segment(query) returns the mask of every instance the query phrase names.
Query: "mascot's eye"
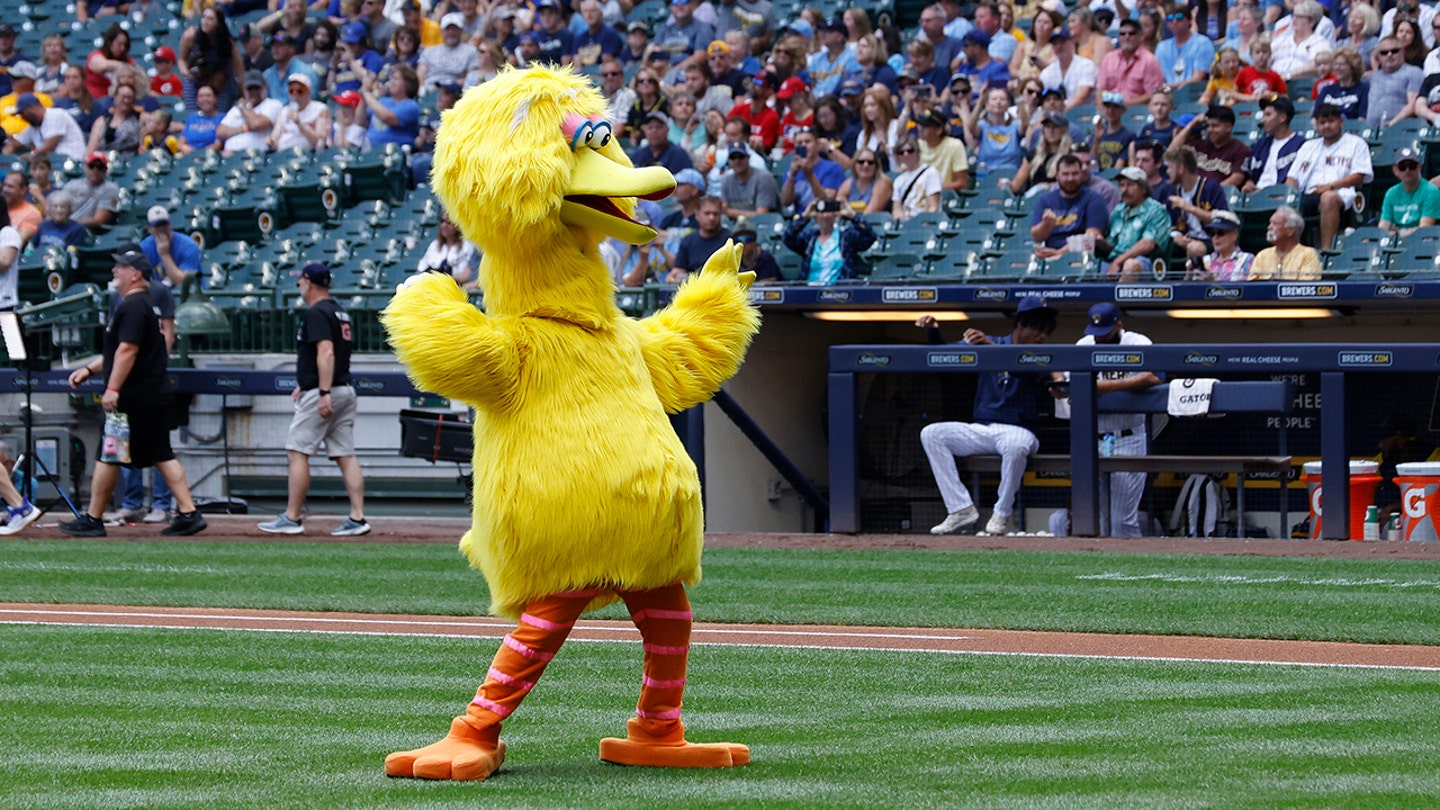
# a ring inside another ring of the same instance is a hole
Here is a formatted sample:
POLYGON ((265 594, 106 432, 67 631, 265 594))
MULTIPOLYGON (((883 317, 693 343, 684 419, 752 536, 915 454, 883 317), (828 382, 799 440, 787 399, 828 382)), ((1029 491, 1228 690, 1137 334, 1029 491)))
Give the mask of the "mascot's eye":
POLYGON ((593 130, 593 141, 586 141, 596 148, 603 148, 609 145, 612 139, 612 125, 607 121, 603 121, 595 124, 593 130))
MULTIPOLYGON (((583 146, 593 146, 596 136, 594 129, 589 124, 584 128, 583 139, 583 146)), ((580 133, 577 133, 577 140, 581 137, 580 133)))

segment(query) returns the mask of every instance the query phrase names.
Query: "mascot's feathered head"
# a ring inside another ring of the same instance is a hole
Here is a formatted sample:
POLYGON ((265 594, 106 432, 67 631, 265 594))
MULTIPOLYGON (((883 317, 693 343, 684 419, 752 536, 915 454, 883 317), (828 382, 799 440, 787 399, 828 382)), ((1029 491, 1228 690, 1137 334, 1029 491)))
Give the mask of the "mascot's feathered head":
POLYGON ((590 80, 564 68, 534 67, 522 70, 511 69, 466 93, 453 109, 445 112, 439 129, 432 172, 432 187, 467 237, 489 255, 517 256, 574 245, 587 250, 607 235, 636 245, 652 240, 656 232, 632 219, 635 197, 658 199, 670 194, 675 184, 671 174, 661 167, 633 168, 604 114, 607 105, 590 80))

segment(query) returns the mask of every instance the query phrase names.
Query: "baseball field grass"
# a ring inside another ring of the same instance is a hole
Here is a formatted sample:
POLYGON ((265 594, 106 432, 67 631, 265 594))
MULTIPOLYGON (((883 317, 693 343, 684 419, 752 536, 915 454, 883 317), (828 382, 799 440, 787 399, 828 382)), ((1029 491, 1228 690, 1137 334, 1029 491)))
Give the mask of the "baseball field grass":
MULTIPOLYGON (((604 765, 596 756, 597 738, 621 733, 639 686, 638 643, 570 643, 504 732, 511 749, 504 769, 482 785, 387 780, 379 768, 385 752, 431 743, 469 699, 495 648, 491 639, 0 625, 1 807, 833 807, 1422 807, 1440 793, 1440 671, 742 647, 697 647, 691 662, 686 718, 693 739, 747 742, 755 762, 734 771, 656 771, 604 765)), ((1037 552, 833 551, 711 549, 694 600, 698 619, 1081 630, 1440 644, 1440 565, 1433 562, 1037 552)), ((485 587, 449 546, 30 542, 0 542, 0 600, 483 614, 485 587)))

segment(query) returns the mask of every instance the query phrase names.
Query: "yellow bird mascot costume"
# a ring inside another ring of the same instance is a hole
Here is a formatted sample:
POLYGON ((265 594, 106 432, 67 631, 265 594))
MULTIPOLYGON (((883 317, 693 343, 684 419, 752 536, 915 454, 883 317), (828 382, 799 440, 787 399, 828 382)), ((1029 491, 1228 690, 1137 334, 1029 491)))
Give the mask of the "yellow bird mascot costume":
POLYGON ((699 581, 703 522, 698 474, 665 415, 705 402, 738 368, 760 322, 747 299, 753 274, 739 274, 740 245, 727 244, 677 291, 670 306, 641 321, 625 317, 615 304, 613 280, 596 248, 606 235, 639 245, 656 233, 631 219, 635 197, 658 199, 673 191, 674 180, 663 167, 633 168, 604 117, 605 101, 588 80, 565 69, 535 68, 508 71, 469 92, 443 117, 432 171, 432 186, 463 233, 484 251, 479 271, 487 312, 477 310, 448 275, 420 274, 402 286, 382 317, 393 345, 417 387, 466 402, 476 408, 473 524, 459 545, 490 586, 492 611, 520 619, 517 628, 505 637, 476 696, 441 742, 386 757, 389 776, 463 780, 483 780, 502 764, 505 751, 499 728, 534 686, 581 613, 623 599, 643 639, 643 676, 638 706, 624 737, 601 740, 600 759, 620 764, 667 767, 731 767, 750 761, 744 744, 686 742, 680 717, 692 616, 685 586, 699 581))

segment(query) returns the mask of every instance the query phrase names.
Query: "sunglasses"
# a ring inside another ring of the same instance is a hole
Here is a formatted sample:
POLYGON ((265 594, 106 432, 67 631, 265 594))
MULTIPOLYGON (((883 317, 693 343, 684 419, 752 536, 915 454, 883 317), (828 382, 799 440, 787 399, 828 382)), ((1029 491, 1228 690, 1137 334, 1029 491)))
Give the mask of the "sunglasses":
POLYGON ((897 154, 912 154, 917 152, 916 147, 903 147, 897 150, 897 154))
POLYGON ((622 76, 624 72, 618 71, 602 71, 601 75, 604 77, 611 77, 622 76))
POLYGON ((658 84, 657 80, 652 78, 641 78, 636 81, 637 84, 658 84))
POLYGON ((853 162, 858 165, 875 165, 876 161, 873 159, 857 159, 853 162))
POLYGON ((1188 15, 1181 13, 1177 13, 1169 15, 1164 19, 1169 22, 1175 22, 1188 19, 1188 15))
POLYGON ((1401 52, 1401 49, 1397 48, 1392 49, 1380 50, 1376 53, 1381 56, 1387 56, 1397 54, 1401 52))
POLYGON ((1119 37, 1127 37, 1136 36, 1138 32, 1132 31, 1127 31, 1123 30, 1119 32, 1119 37))
POLYGON ((1416 170, 1420 167, 1418 162, 1407 161, 1395 164, 1396 170, 1407 171, 1416 170))
POLYGON ((756 238, 750 235, 740 235, 733 238, 738 243, 743 244, 747 244, 755 242, 756 238))

